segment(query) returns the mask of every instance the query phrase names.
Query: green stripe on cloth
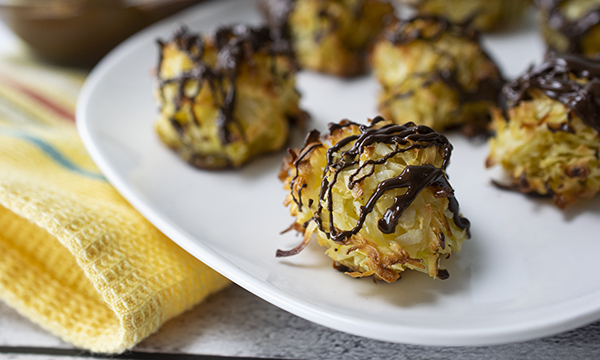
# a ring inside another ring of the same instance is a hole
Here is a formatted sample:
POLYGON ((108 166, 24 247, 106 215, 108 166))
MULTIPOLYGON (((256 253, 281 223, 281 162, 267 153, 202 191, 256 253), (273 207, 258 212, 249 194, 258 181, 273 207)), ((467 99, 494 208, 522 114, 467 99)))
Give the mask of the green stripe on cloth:
POLYGON ((37 147, 56 162, 64 168, 84 176, 97 180, 106 181, 105 177, 99 173, 93 172, 83 169, 75 164, 57 150, 57 149, 47 142, 37 137, 35 137, 22 131, 10 129, 4 129, 0 128, 0 134, 9 136, 25 140, 37 147))

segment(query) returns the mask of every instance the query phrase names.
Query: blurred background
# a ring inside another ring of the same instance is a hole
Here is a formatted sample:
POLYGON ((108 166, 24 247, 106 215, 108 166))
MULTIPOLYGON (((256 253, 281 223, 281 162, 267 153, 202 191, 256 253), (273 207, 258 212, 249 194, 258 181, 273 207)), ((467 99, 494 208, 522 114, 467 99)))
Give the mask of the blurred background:
POLYGON ((0 0, 0 20, 28 45, 29 49, 38 57, 46 61, 62 65, 89 68, 96 64, 108 51, 134 33, 153 23, 178 11, 202 1, 201 0, 35 0, 0 0))

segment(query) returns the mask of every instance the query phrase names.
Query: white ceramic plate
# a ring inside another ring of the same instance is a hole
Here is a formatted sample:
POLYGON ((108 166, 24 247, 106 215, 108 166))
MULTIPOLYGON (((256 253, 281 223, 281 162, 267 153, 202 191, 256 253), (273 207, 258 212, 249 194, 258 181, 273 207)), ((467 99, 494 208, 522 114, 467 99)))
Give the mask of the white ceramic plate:
MULTIPOLYGON (((465 243, 462 251, 444 262, 451 275, 447 281, 434 280, 421 273, 408 272, 395 284, 375 283, 370 279, 353 279, 332 269, 331 262, 315 242, 298 256, 282 259, 275 258, 276 248, 289 249, 301 241, 294 234, 279 235, 293 220, 282 205, 285 194, 276 175, 284 152, 262 158, 237 171, 206 172, 191 168, 163 146, 153 132, 153 123, 157 114, 151 72, 157 61, 156 38, 169 38, 178 24, 187 24, 192 30, 206 31, 220 24, 236 22, 258 23, 260 19, 251 0, 213 2, 199 6, 144 31, 124 43, 103 60, 93 71, 83 89, 77 109, 77 119, 82 138, 92 157, 110 181, 137 209, 170 238, 199 259, 243 287, 285 310, 312 321, 338 330, 385 341, 430 345, 483 345, 525 340, 572 329, 600 318, 600 281, 596 276, 600 241, 597 228, 600 201, 587 201, 562 212, 547 200, 536 200, 517 194, 500 191, 489 184, 490 174, 483 169, 488 145, 468 141, 459 135, 449 136, 455 147, 449 171, 463 214, 472 221, 472 238, 465 243)), ((325 130, 326 123, 347 118, 361 122, 377 114, 375 103, 377 84, 369 77, 346 81, 311 73, 302 73, 299 78, 303 106, 314 116, 310 126, 325 130)), ((543 54, 543 45, 533 29, 525 28, 517 32, 485 38, 490 53, 499 61, 508 76, 514 77, 543 54)))

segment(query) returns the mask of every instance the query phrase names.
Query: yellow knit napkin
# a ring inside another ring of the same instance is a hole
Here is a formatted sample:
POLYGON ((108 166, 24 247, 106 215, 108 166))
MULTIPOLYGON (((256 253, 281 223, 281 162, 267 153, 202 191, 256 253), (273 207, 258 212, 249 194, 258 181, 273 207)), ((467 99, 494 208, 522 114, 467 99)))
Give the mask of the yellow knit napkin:
POLYGON ((157 329, 167 320, 190 308, 208 295, 224 287, 229 282, 188 254, 164 236, 138 213, 117 193, 100 173, 88 156, 76 132, 73 113, 77 94, 84 78, 82 74, 3 60, 0 64, 0 298, 22 314, 49 331, 78 346, 96 352, 118 353, 130 348, 157 329))

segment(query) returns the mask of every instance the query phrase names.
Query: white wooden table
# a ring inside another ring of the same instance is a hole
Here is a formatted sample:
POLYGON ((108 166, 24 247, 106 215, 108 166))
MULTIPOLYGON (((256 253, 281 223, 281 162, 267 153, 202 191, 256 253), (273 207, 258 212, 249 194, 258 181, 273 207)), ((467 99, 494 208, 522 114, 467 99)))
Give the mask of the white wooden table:
MULTIPOLYGON (((190 311, 167 323, 155 334, 146 339, 131 352, 117 357, 127 359, 240 359, 246 358, 297 359, 342 359, 346 360, 363 359, 595 359, 600 359, 600 322, 552 337, 520 343, 487 347, 465 348, 427 347, 387 343, 367 339, 335 331, 306 321, 277 308, 235 285, 231 286, 223 291, 211 297, 190 311)), ((7 359, 23 360, 34 359, 74 359, 95 358, 92 354, 79 350, 47 333, 0 302, 0 360, 7 359)), ((0 55, 8 53, 18 47, 19 43, 0 21, 0 55)))

